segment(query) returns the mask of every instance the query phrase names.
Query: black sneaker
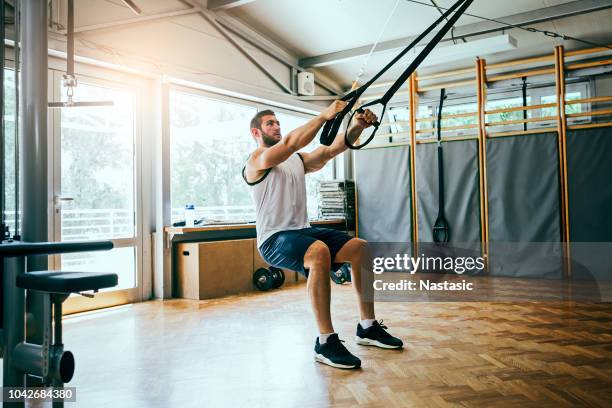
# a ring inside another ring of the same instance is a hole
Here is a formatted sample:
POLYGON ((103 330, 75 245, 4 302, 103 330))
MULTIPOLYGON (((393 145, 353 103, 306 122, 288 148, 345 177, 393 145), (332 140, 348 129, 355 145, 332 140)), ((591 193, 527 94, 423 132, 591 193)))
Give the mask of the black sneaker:
POLYGON ((374 321, 372 326, 367 329, 364 329, 359 322, 357 328, 356 340, 357 344, 364 345, 370 345, 388 349, 394 349, 403 348, 403 341, 393 336, 386 331, 387 326, 383 325, 381 319, 380 324, 378 321, 374 321))
POLYGON ((333 333, 327 340, 325 344, 321 345, 319 342, 319 338, 317 336, 315 347, 315 360, 333 367, 346 369, 357 368, 361 367, 361 360, 350 353, 342 343, 337 334, 333 333))

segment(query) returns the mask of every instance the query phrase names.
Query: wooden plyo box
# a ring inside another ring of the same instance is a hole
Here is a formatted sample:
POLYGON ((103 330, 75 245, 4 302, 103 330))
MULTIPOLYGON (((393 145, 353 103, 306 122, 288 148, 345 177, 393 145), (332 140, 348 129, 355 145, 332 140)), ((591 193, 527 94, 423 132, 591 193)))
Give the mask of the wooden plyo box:
MULTIPOLYGON (((252 281, 254 271, 261 267, 268 267, 259 254, 255 239, 243 239, 239 240, 232 240, 177 244, 176 253, 176 271, 177 275, 176 284, 176 295, 181 298, 201 300, 214 298, 256 290, 252 281)), ((285 270, 286 279, 285 284, 296 281, 296 273, 285 270)))

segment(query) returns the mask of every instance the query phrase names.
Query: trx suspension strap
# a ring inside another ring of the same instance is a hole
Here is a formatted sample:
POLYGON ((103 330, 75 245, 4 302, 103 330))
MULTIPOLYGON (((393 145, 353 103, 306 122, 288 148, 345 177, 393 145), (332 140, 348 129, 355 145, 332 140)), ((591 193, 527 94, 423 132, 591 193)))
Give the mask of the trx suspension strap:
MULTIPOLYGON (((380 118, 384 116, 387 103, 418 67, 471 4, 474 0, 459 0, 443 14, 438 19, 416 38, 380 71, 365 84, 343 96, 341 100, 346 101, 347 105, 335 118, 327 121, 324 126, 320 139, 321 144, 329 146, 333 142, 346 115, 350 113, 362 94, 390 68, 423 39, 437 26, 447 18, 447 23, 441 28, 382 97, 363 105, 358 110, 351 112, 350 121, 356 113, 363 112, 363 108, 380 104, 383 108, 380 118)), ((373 139, 380 124, 376 122, 372 132, 366 141, 360 145, 356 146, 348 139, 348 125, 345 133, 345 144, 352 149, 359 149, 365 146, 373 139)))
POLYGON ((444 187, 443 158, 441 138, 441 120, 442 116, 443 102, 446 97, 444 88, 441 88, 440 99, 437 118, 437 148, 438 170, 438 182, 439 208, 438 215, 433 228, 433 241, 436 243, 448 243, 450 236, 450 232, 449 225, 444 216, 444 187))

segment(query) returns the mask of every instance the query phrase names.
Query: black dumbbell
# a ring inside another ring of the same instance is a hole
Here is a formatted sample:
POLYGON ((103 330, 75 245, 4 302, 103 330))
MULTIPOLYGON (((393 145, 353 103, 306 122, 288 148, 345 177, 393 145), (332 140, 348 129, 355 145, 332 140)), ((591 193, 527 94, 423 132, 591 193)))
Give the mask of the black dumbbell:
POLYGON ((272 267, 269 267, 269 271, 271 272, 273 280, 273 285, 272 287, 276 289, 281 287, 285 281, 285 275, 283 270, 279 268, 274 267, 270 266, 272 267))
POLYGON ((275 289, 281 287, 285 280, 285 275, 282 269, 274 267, 270 267, 269 269, 264 268, 260 268, 256 270, 253 276, 253 282, 257 289, 263 291, 267 291, 274 288, 275 289))
POLYGON ((267 291, 274 287, 274 280, 272 274, 268 269, 264 268, 260 268, 255 271, 253 278, 253 282, 256 287, 261 291, 267 291))
POLYGON ((340 268, 335 271, 331 271, 330 274, 331 279, 337 284, 342 284, 346 282, 351 282, 351 274, 350 267, 349 265, 345 263, 340 268))

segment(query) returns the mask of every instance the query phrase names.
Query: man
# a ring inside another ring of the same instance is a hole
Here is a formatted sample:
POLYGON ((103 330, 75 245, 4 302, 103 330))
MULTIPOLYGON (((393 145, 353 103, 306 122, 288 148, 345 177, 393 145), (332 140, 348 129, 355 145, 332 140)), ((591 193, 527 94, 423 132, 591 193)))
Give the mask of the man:
MULTIPOLYGON (((315 360, 339 368, 359 368, 362 362, 344 347, 333 327, 330 312, 330 269, 346 262, 351 263, 352 282, 357 294, 361 319, 357 326, 357 343, 385 348, 401 348, 403 344, 401 340, 390 335, 375 318, 373 301, 367 301, 363 291, 371 289, 372 273, 367 242, 332 229, 310 227, 307 216, 305 174, 319 170, 331 159, 346 150, 343 134, 338 134, 331 146, 322 146, 310 153, 297 152, 310 143, 325 122, 333 118, 346 106, 346 102, 336 100, 324 112, 282 137, 279 122, 272 110, 259 111, 252 120, 250 126, 252 136, 259 146, 250 156, 243 171, 243 178, 251 187, 251 191, 256 207, 256 222, 258 249, 264 260, 271 265, 296 271, 308 277, 307 287, 311 303, 320 334, 315 341, 315 360)), ((372 125, 378 119, 371 111, 366 110, 355 116, 354 124, 349 129, 349 139, 355 141, 364 129, 372 125)))

